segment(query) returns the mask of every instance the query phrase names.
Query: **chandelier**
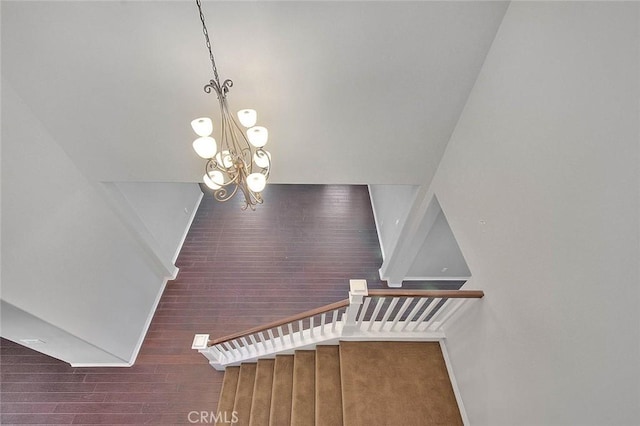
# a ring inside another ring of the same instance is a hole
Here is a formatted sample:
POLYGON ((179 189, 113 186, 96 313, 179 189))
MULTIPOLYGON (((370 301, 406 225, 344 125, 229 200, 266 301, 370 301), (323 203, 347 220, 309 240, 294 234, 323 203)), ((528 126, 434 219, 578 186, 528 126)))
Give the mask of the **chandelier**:
POLYGON ((192 128, 199 137, 193 142, 193 148, 200 157, 207 160, 203 180, 206 186, 213 190, 214 198, 219 201, 228 201, 239 191, 244 195, 244 211, 248 207, 255 211, 256 204, 262 204, 263 200, 261 193, 265 187, 271 167, 271 154, 263 148, 269 139, 266 127, 256 126, 257 114, 255 110, 249 109, 240 110, 237 114, 238 121, 245 129, 240 126, 233 115, 229 111, 227 95, 234 82, 228 79, 221 84, 219 78, 204 17, 200 0, 196 0, 212 67, 214 79, 204 86, 204 91, 209 94, 214 90, 219 100, 220 113, 219 145, 212 136, 213 130, 212 120, 206 117, 198 118, 191 122, 192 128))

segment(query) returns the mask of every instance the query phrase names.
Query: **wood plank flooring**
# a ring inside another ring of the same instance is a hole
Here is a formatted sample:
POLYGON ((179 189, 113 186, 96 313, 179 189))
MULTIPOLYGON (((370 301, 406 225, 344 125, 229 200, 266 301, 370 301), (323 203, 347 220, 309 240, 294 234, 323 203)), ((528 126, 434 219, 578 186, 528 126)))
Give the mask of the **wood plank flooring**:
POLYGON ((218 203, 206 194, 176 264, 181 269, 177 279, 168 283, 135 366, 130 368, 72 368, 64 363, 5 340, 0 340, 1 408, 0 424, 40 423, 45 424, 188 424, 202 412, 215 412, 223 375, 207 365, 206 359, 190 348, 194 333, 207 333, 217 337, 343 299, 347 296, 349 279, 358 278, 367 279, 371 288, 383 288, 377 273, 382 261, 367 186, 271 185, 264 191, 265 203, 254 211, 241 211, 239 202, 218 203))

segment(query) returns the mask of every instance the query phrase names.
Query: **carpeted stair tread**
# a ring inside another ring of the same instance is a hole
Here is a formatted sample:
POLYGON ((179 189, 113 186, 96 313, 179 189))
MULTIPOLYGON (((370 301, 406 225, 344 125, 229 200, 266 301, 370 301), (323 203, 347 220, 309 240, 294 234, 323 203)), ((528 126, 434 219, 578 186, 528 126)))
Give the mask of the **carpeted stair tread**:
POLYGON ((399 424, 407 426, 436 425, 463 425, 462 421, 447 371, 439 343, 435 342, 340 342, 340 350, 344 426, 354 426, 384 424, 399 424))
POLYGON ((316 383, 315 396, 315 426, 338 426, 343 424, 342 413, 341 383, 340 372, 340 359, 338 346, 318 346, 316 349, 316 356, 315 379, 316 383))
POLYGON ((292 399, 291 420, 291 424, 295 426, 314 426, 315 420, 315 351, 305 350, 295 351, 294 361, 292 399))
POLYGON ((247 364, 241 364, 240 369, 238 383, 233 410, 237 414, 238 421, 235 425, 242 426, 248 426, 250 417, 253 392, 256 372, 256 363, 249 363, 247 364))
POLYGON ((256 361, 257 363, 251 409, 249 426, 264 426, 269 424, 269 418, 273 381, 274 367, 275 359, 264 359, 256 361))
POLYGON ((274 368, 274 372, 271 401, 269 419, 269 426, 287 426, 291 424, 292 391, 294 358, 293 355, 277 355, 275 359, 274 368))
MULTIPOLYGON (((232 415, 237 387, 240 367, 226 367, 219 399, 217 411, 220 413, 227 413, 228 417, 232 415)), ((216 425, 221 425, 224 423, 217 422, 216 425)))

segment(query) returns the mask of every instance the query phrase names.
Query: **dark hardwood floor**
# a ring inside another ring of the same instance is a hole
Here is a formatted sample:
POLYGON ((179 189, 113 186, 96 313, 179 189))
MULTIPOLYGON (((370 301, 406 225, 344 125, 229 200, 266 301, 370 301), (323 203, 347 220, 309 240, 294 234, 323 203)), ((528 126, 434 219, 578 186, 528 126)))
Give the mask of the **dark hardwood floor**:
POLYGON ((205 358, 189 348, 194 334, 205 333, 217 337, 342 299, 347 296, 349 278, 363 278, 368 280, 370 288, 382 288, 377 272, 382 262, 367 186, 272 185, 265 190, 265 204, 252 211, 241 211, 239 202, 216 203, 209 194, 205 196, 177 261, 180 272, 176 280, 168 283, 135 365, 130 368, 73 368, 64 363, 3 339, 0 343, 1 411, 0 424, 189 424, 189 412, 215 411, 223 374, 212 369, 205 358))

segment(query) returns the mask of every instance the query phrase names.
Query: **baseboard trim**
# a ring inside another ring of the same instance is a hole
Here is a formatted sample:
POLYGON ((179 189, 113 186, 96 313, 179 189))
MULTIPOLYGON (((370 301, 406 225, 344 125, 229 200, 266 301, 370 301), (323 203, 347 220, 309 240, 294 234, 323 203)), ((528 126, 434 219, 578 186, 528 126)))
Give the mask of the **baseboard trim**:
POLYGON ((470 424, 457 383, 453 370, 444 339, 440 339, 440 345, 441 349, 445 363, 449 377, 460 412, 464 425, 470 425, 470 424))
POLYGON ((70 363, 70 366, 76 368, 81 368, 102 367, 108 368, 115 367, 130 367, 133 365, 130 363, 122 362, 124 363, 70 363))
POLYGON ((438 276, 433 276, 429 277, 404 277, 403 280, 406 281, 465 281, 469 280, 472 276, 459 276, 455 277, 445 276, 440 277, 438 276))

